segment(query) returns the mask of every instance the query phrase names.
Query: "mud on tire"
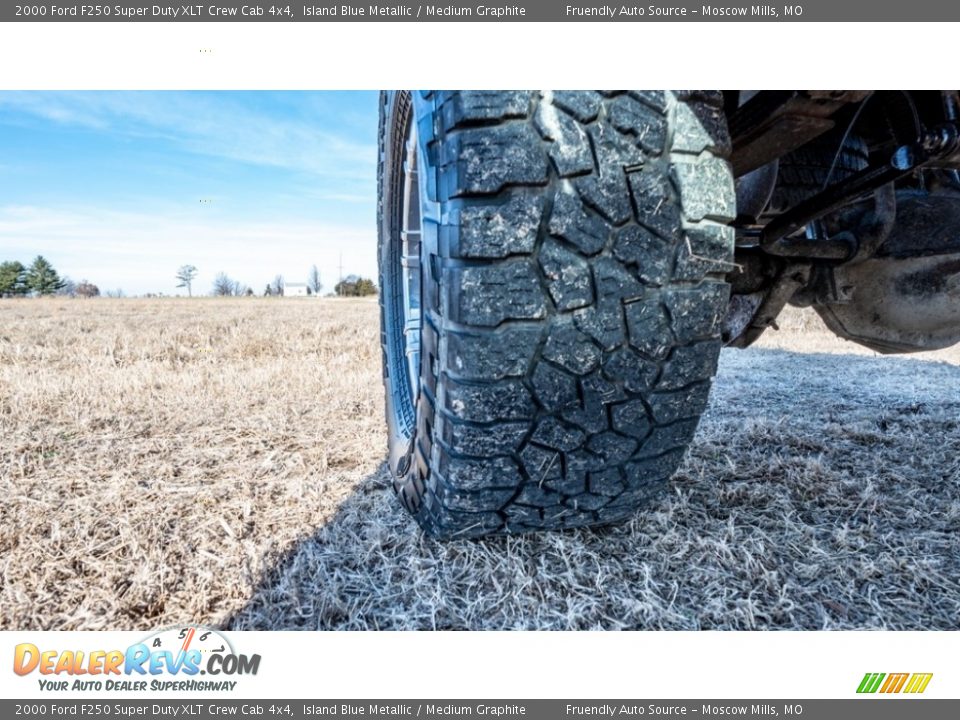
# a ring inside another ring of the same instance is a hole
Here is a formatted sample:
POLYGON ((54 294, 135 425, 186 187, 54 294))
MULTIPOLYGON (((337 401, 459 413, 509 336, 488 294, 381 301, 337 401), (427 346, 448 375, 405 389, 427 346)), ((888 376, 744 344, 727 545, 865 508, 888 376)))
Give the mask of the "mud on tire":
POLYGON ((721 95, 708 92, 540 92, 390 92, 381 96, 379 212, 382 332, 391 468, 400 499, 429 535, 444 538, 612 523, 628 518, 664 486, 679 464, 705 406, 720 347, 720 325, 729 297, 724 277, 732 262, 734 197, 721 95), (401 233, 409 199, 402 178, 413 162, 418 170, 420 234, 401 233), (419 347, 410 332, 409 283, 419 283, 419 347), (409 369, 410 350, 419 352, 418 371, 409 369))

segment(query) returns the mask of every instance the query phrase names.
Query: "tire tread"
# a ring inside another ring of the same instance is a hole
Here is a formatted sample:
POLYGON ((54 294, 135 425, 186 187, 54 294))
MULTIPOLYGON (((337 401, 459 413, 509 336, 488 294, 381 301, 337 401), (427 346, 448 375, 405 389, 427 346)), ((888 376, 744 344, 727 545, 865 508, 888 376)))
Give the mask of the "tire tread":
POLYGON ((727 159, 729 144, 718 94, 699 91, 603 93, 529 93, 450 92, 427 95, 434 118, 426 153, 438 161, 435 187, 446 221, 440 225, 433 274, 425 273, 428 318, 438 332, 432 355, 424 360, 426 405, 420 409, 415 463, 397 488, 427 534, 442 538, 603 524, 623 520, 662 489, 680 462, 705 405, 720 348, 720 323, 730 291, 723 278, 732 260, 733 181, 727 159))

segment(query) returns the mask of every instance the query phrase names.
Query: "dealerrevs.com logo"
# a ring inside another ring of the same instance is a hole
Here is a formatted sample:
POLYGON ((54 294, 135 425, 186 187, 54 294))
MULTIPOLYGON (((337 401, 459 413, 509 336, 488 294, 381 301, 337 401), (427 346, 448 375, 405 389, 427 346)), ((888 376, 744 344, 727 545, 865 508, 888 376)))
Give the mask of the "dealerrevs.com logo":
POLYGON ((139 692, 148 690, 191 691, 233 691, 238 683, 233 677, 257 675, 262 656, 237 653, 223 633, 199 626, 185 626, 161 630, 123 650, 106 650, 48 649, 29 643, 17 644, 14 650, 13 670, 19 677, 36 674, 40 689, 46 691, 86 691, 139 692))
POLYGON ((856 691, 859 694, 872 694, 876 693, 887 694, 919 694, 924 692, 933 677, 933 673, 868 673, 864 675, 856 691))

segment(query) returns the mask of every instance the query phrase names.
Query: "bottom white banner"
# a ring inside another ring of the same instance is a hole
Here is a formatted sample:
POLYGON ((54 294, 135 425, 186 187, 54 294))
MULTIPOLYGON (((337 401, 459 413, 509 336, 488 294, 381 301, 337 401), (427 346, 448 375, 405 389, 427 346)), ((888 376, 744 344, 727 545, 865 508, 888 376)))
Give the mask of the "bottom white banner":
POLYGON ((185 624, 153 632, 0 632, 0 697, 53 699, 174 697, 212 694, 224 698, 496 698, 724 698, 753 697, 825 699, 866 698, 960 698, 957 664, 960 634, 948 632, 622 632, 463 632, 230 632, 185 624))

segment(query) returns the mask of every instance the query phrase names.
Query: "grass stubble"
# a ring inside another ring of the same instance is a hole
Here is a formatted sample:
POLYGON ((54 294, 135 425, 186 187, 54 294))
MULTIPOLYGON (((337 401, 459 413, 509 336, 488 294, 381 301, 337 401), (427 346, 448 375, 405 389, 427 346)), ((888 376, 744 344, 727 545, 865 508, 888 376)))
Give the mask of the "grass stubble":
POLYGON ((149 629, 181 622, 237 629, 830 629, 834 628, 957 629, 960 623, 960 349, 886 358, 834 337, 810 313, 791 312, 751 350, 724 350, 710 405, 684 463, 662 500, 624 525, 610 528, 438 543, 424 537, 395 501, 384 465, 385 445, 376 302, 365 300, 225 299, 0 300, 0 629, 149 629))

